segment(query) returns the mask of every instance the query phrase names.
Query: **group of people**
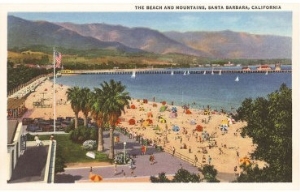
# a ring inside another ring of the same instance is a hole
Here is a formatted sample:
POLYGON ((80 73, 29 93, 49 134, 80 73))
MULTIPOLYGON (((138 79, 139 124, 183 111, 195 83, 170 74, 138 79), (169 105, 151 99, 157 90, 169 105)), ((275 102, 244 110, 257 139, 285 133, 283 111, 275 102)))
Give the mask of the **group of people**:
MULTIPOLYGON (((208 163, 208 165, 210 165, 212 160, 211 156, 209 155, 208 154, 208 158, 206 162, 206 157, 204 154, 202 157, 202 163, 205 163, 203 164, 208 163)), ((194 155, 194 166, 197 166, 198 160, 198 159, 197 155, 194 155)))
MULTIPOLYGON (((43 146, 44 145, 42 141, 39 139, 38 135, 35 135, 34 139, 36 142, 36 146, 43 146)), ((53 141, 54 140, 54 136, 52 133, 50 136, 50 140, 53 141)))

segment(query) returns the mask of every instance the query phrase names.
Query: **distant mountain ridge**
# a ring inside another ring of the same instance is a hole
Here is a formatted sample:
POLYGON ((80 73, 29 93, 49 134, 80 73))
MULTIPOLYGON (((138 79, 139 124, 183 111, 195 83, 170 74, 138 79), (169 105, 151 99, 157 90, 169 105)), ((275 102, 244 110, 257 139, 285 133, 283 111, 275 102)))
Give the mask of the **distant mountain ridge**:
POLYGON ((56 24, 44 21, 38 21, 34 22, 22 19, 12 16, 8 16, 8 48, 19 47, 24 47, 34 45, 46 45, 52 47, 59 47, 81 49, 87 50, 88 49, 97 49, 101 48, 108 49, 116 49, 131 52, 137 52, 142 50, 135 49, 125 46, 118 42, 111 42, 101 41, 96 39, 92 37, 86 37, 81 35, 74 31, 69 30, 56 24))
POLYGON ((169 38, 162 33, 158 31, 146 28, 130 28, 118 25, 114 26, 105 24, 81 24, 81 25, 70 23, 56 23, 59 25, 70 30, 75 31, 79 34, 85 36, 89 36, 97 39, 101 41, 118 42, 130 47, 143 50, 148 52, 152 52, 161 54, 172 53, 178 53, 206 57, 213 56, 208 53, 203 52, 189 47, 175 40, 169 38))
POLYGON ((233 58, 262 59, 287 58, 291 58, 292 54, 292 39, 289 37, 276 36, 268 35, 257 35, 241 32, 235 32, 227 30, 226 31, 212 32, 187 32, 183 33, 175 32, 165 32, 164 34, 168 37, 195 49, 210 53, 219 58, 233 58))
POLYGON ((67 48, 86 49, 112 49, 121 50, 127 52, 151 52, 161 54, 174 53, 191 55, 203 57, 216 58, 228 58, 259 59, 269 59, 286 58, 290 59, 292 55, 292 39, 287 37, 268 35, 256 35, 245 33, 229 31, 209 32, 187 32, 183 33, 174 31, 163 33, 152 29, 139 27, 135 28, 131 28, 119 25, 112 25, 96 23, 92 24, 54 23, 43 21, 30 21, 12 16, 8 16, 8 48, 27 46, 40 44, 50 46, 59 46, 67 48))

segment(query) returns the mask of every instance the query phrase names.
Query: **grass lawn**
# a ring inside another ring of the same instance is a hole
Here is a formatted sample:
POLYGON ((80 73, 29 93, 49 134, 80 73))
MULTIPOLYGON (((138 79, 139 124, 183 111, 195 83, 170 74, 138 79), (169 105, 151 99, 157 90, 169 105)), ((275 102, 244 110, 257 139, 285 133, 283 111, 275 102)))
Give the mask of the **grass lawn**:
MULTIPOLYGON (((96 155, 96 158, 94 159, 87 157, 86 154, 87 150, 83 149, 81 144, 73 143, 69 138, 69 134, 57 134, 59 135, 54 135, 54 137, 57 142, 57 147, 61 149, 56 151, 60 151, 62 155, 61 156, 65 159, 65 163, 74 163, 93 162, 97 161, 106 162, 110 162, 110 161, 105 153, 97 152, 95 149, 94 151, 96 155)), ((50 135, 41 135, 39 136, 40 140, 48 140, 50 137, 50 135)))

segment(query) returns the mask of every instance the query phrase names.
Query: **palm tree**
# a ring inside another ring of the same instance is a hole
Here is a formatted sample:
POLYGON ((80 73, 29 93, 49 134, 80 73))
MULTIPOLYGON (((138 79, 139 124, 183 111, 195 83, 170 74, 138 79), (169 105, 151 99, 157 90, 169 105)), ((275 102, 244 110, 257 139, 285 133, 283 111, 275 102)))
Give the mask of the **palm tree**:
POLYGON ((101 89, 97 88, 94 88, 94 92, 90 92, 91 94, 90 102, 91 108, 91 113, 92 117, 96 122, 98 129, 98 145, 97 150, 99 151, 103 151, 104 149, 103 142, 104 144, 103 137, 103 131, 104 127, 103 126, 105 123, 105 116, 102 108, 104 100, 104 95, 101 89))
POLYGON ((78 128, 78 115, 81 109, 80 106, 81 99, 80 96, 80 88, 77 86, 71 88, 70 89, 69 87, 66 93, 67 95, 67 100, 71 102, 71 107, 75 114, 75 128, 78 128))
POLYGON ((91 103, 89 101, 91 98, 91 94, 89 93, 91 93, 90 89, 85 87, 85 88, 80 89, 80 108, 83 113, 84 119, 84 126, 87 127, 87 123, 88 113, 90 112, 91 108, 91 103))
POLYGON ((114 80, 110 80, 108 84, 105 80, 101 85, 100 83, 103 93, 105 93, 104 98, 103 97, 104 101, 102 108, 103 113, 107 115, 107 119, 110 127, 110 147, 109 158, 112 159, 114 158, 114 138, 113 136, 115 128, 116 123, 118 119, 124 111, 125 105, 126 107, 129 103, 130 98, 131 99, 128 92, 124 92, 126 87, 122 85, 120 81, 116 82, 114 80))

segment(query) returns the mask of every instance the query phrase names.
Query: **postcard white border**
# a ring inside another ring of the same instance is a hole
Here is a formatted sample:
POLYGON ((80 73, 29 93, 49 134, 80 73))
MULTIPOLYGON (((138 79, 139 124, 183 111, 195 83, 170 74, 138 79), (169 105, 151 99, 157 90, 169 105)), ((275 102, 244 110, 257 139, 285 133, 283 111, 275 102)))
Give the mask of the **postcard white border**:
MULTIPOLYGON (((35 184, 7 184, 5 179, 6 167, 5 162, 0 163, 0 190, 9 190, 13 189, 22 190, 39 188, 41 190, 79 190, 103 190, 107 191, 114 190, 126 191, 139 190, 155 191, 160 190, 202 190, 200 191, 213 190, 236 189, 243 190, 247 189, 260 190, 272 189, 279 190, 290 190, 299 189, 299 122, 299 103, 297 100, 300 94, 298 86, 300 69, 299 58, 300 51, 299 48, 299 36, 300 4, 295 1, 242 1, 225 1, 201 1, 201 5, 206 5, 210 4, 219 5, 231 5, 235 4, 240 5, 281 5, 282 9, 277 11, 293 11, 293 48, 292 52, 293 70, 292 76, 293 98, 293 183, 289 183, 259 184, 255 183, 243 184, 231 184, 226 183, 212 184, 203 183, 197 184, 170 184, 172 185, 160 184, 156 185, 147 183, 121 184, 109 184, 105 183, 95 184, 35 184)), ((2 143, 0 146, 0 154, 6 154, 6 108, 7 104, 6 89, 7 84, 6 79, 7 45, 6 44, 7 30, 5 30, 7 26, 7 13, 12 11, 17 12, 54 12, 72 12, 76 11, 87 12, 125 11, 136 12, 145 10, 136 10, 134 5, 176 5, 197 4, 197 2, 188 0, 180 3, 177 1, 157 1, 118 1, 112 0, 105 3, 99 3, 99 1, 58 1, 54 0, 50 3, 46 1, 47 5, 38 1, 26 1, 27 4, 23 4, 24 1, 8 1, 1 5, 0 10, 0 20, 2 32, 0 49, 1 61, 0 72, 1 70, 1 98, 3 98, 0 103, 0 114, 2 125, 2 133, 0 137, 2 143)))

